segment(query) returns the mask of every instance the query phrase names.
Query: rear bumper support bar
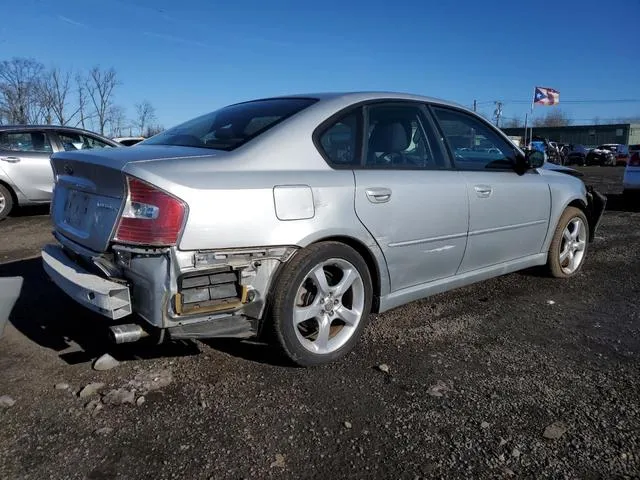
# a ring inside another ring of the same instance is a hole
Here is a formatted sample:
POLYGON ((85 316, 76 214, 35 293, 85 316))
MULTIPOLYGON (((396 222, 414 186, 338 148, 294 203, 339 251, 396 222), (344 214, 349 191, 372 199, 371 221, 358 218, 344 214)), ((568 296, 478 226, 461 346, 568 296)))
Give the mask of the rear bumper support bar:
POLYGON ((128 286, 101 278, 85 270, 67 256, 61 246, 54 245, 46 245, 42 252, 43 265, 46 272, 57 286, 80 304, 94 311, 114 320, 124 317, 132 313, 130 294, 128 286))

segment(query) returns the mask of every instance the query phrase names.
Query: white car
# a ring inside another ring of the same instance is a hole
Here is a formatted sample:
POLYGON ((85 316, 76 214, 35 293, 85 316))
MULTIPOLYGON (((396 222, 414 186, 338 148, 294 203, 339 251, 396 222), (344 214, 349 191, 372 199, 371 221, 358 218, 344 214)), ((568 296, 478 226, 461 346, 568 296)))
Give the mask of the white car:
POLYGON ((640 145, 630 145, 629 148, 630 157, 624 172, 623 183, 623 195, 628 198, 640 196, 640 145))
POLYGON ((137 137, 116 137, 112 139, 112 140, 117 142, 125 146, 132 146, 146 139, 144 138, 146 137, 139 136, 137 137))

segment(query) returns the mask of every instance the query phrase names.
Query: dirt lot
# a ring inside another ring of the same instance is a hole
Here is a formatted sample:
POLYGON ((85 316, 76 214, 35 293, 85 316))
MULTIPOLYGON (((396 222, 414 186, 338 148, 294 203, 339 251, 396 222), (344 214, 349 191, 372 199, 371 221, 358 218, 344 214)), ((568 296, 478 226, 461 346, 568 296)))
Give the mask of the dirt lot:
POLYGON ((640 212, 620 201, 621 168, 586 168, 587 180, 609 195, 609 207, 582 274, 567 282, 549 279, 534 271, 518 273, 420 301, 376 317, 356 351, 339 363, 313 370, 293 368, 268 347, 233 341, 187 342, 155 347, 112 348, 103 337, 105 323, 65 298, 46 280, 37 257, 40 246, 50 240, 47 209, 24 212, 0 224, 0 276, 24 275, 25 287, 0 346, 0 394, 16 400, 13 406, 0 407, 0 479, 233 478, 637 478, 640 473, 640 321, 637 301, 640 290, 640 212), (92 361, 107 350, 122 362, 114 369, 102 372, 91 370, 92 361), (80 398, 77 392, 92 382, 104 383, 102 404, 97 394, 80 398), (389 365, 388 374, 376 368, 382 363, 389 365))

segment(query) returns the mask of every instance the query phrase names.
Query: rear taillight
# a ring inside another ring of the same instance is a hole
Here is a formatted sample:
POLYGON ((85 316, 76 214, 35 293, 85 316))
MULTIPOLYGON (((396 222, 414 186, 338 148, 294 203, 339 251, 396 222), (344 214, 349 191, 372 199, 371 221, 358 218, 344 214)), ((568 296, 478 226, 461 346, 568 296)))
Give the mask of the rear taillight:
POLYGON ((135 178, 127 176, 127 196, 125 205, 119 221, 114 240, 121 243, 156 246, 171 246, 176 245, 181 231, 186 214, 186 204, 179 199, 147 183, 135 178))
POLYGON ((631 166, 640 166, 640 154, 639 152, 635 152, 630 158, 628 162, 628 165, 631 166))

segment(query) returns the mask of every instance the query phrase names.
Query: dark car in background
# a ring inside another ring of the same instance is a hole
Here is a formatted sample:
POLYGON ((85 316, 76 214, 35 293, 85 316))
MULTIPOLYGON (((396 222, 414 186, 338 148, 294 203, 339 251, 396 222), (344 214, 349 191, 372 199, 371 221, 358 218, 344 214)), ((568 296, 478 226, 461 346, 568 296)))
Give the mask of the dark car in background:
POLYGON ((576 145, 568 145, 568 151, 565 155, 564 165, 570 165, 574 164, 582 166, 586 165, 586 159, 588 152, 587 148, 583 145, 580 144, 576 145))
POLYGON ((122 147, 122 145, 92 132, 76 128, 56 126, 0 126, 0 220, 6 217, 15 206, 21 206, 50 203, 54 182, 50 159, 51 154, 58 152, 104 148, 122 147))
POLYGON ((612 150, 608 149, 606 145, 601 145, 593 149, 588 152, 586 158, 586 165, 615 166, 617 162, 616 154, 612 150))

